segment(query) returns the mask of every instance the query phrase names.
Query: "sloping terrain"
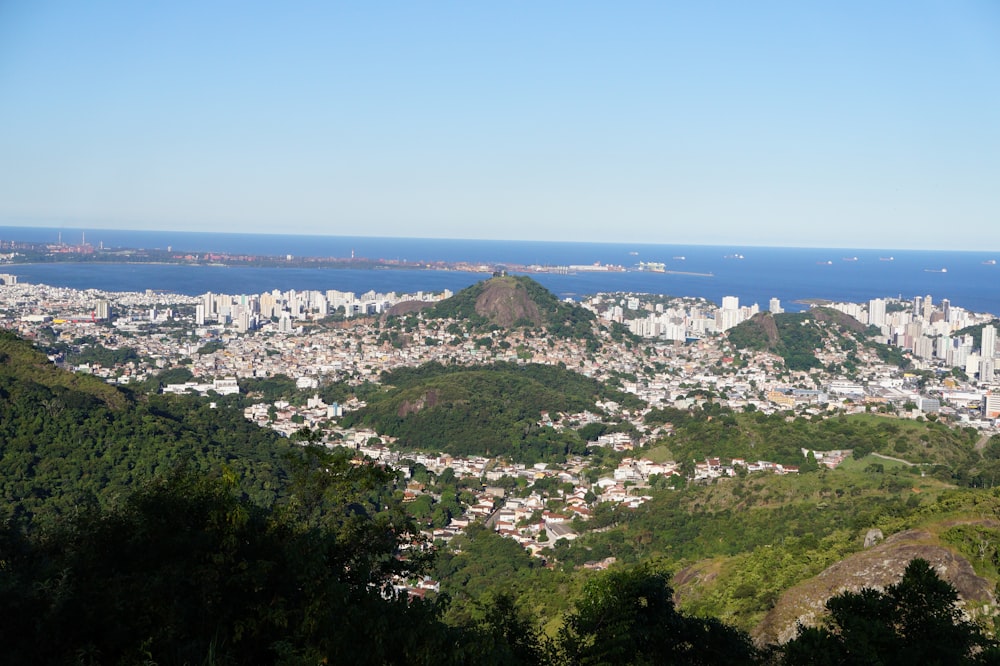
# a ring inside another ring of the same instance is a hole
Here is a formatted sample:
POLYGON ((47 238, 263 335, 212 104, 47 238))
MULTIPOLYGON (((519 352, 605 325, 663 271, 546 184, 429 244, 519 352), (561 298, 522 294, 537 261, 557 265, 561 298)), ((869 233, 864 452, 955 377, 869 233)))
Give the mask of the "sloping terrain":
POLYGON ((559 337, 581 339, 593 339, 594 314, 579 305, 562 302, 537 282, 525 276, 505 276, 488 279, 475 284, 440 302, 425 311, 425 316, 432 318, 452 318, 462 321, 469 330, 486 330, 492 327, 507 329, 523 327, 532 328, 545 328, 549 333, 559 337))
POLYGON ((955 586, 964 601, 995 607, 996 601, 993 583, 977 574, 969 560, 940 544, 932 533, 922 530, 908 530, 893 535, 869 549, 850 556, 834 564, 818 575, 803 582, 786 591, 754 632, 755 638, 762 643, 785 642, 795 637, 798 625, 813 627, 825 614, 825 604, 828 599, 844 591, 856 592, 865 587, 881 589, 899 580, 910 561, 917 557, 927 560, 942 578, 955 586))
POLYGON ((586 452, 586 442, 573 430, 559 432, 539 425, 542 410, 555 414, 584 411, 601 412, 594 404, 601 397, 612 397, 624 401, 630 398, 608 390, 597 381, 558 367, 532 364, 522 365, 502 363, 479 367, 452 367, 433 363, 413 369, 400 369, 384 376, 385 391, 370 397, 365 408, 345 416, 341 425, 371 427, 381 434, 397 438, 397 444, 402 447, 464 455, 508 456, 518 460, 535 461, 555 456, 586 452))
POLYGON ((851 350, 868 343, 865 326, 852 317, 833 309, 818 307, 802 313, 784 313, 773 315, 767 312, 762 312, 739 324, 727 332, 729 340, 739 350, 772 351, 781 356, 790 370, 807 370, 821 365, 815 354, 815 350, 826 348, 851 350))
POLYGON ((285 474, 287 454, 296 449, 271 431, 260 429, 243 418, 238 410, 213 409, 205 402, 190 398, 153 395, 135 398, 95 377, 70 373, 54 366, 27 341, 5 332, 0 335, 0 517, 29 523, 39 511, 51 516, 73 511, 81 504, 109 502, 142 482, 183 469, 190 472, 221 474, 224 466, 236 475, 244 492, 263 504, 273 503, 285 474))

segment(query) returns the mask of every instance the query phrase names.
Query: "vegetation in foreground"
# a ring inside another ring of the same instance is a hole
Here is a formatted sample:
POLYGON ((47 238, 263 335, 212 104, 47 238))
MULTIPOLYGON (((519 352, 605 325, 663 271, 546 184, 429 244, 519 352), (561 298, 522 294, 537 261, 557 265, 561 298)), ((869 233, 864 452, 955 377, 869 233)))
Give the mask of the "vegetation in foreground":
MULTIPOLYGON (((471 530, 464 546, 429 562, 396 492, 394 473, 285 441, 233 419, 227 409, 209 410, 199 400, 128 395, 94 380, 58 372, 24 342, 7 335, 2 340, 2 475, 7 510, 0 539, 0 634, 10 661, 24 663, 519 663, 657 663, 667 654, 678 663, 801 663, 801 651, 756 648, 746 633, 712 611, 713 604, 678 608, 666 573, 682 562, 728 561, 732 570, 762 573, 729 601, 768 605, 775 589, 764 586, 804 553, 839 553, 834 546, 854 540, 861 522, 828 529, 869 506, 868 519, 896 527, 923 521, 997 514, 995 493, 979 490, 943 491, 941 481, 866 467, 841 476, 820 471, 795 480, 752 477, 681 491, 659 490, 647 513, 598 515, 608 527, 569 547, 555 543, 553 554, 564 566, 552 571, 519 552, 499 556, 493 532, 471 530), (416 577, 430 570, 468 594, 411 602, 386 593, 393 576, 416 577), (621 562, 606 573, 590 575, 572 566, 573 558, 603 547, 614 550, 621 562), (904 479, 926 491, 906 497, 904 479), (740 531, 756 540, 730 542, 740 531), (509 585, 500 591, 485 581, 509 585)), ((830 624, 803 634, 803 651, 834 663, 880 655, 879 646, 911 641, 916 634, 894 621, 871 646, 862 643, 851 621, 873 607, 880 614, 929 615, 956 632, 948 654, 934 653, 947 663, 986 661, 994 648, 980 627, 940 611, 954 596, 935 576, 923 575, 906 585, 905 604, 869 593, 830 608, 830 624)), ((958 522, 942 527, 939 536, 990 576, 997 569, 989 525, 958 522)))

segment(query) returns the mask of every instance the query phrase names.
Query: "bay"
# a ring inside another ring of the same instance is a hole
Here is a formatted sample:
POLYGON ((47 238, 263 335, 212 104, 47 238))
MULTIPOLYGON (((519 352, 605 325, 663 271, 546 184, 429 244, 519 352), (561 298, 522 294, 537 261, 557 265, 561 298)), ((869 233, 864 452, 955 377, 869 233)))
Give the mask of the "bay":
MULTIPOLYGON (((766 310, 770 298, 778 298, 787 310, 804 310, 803 299, 862 302, 881 297, 930 296, 976 312, 1000 313, 1000 266, 989 262, 1000 253, 976 252, 806 248, 739 247, 600 243, 237 234, 106 230, 87 230, 86 242, 108 248, 171 248, 175 251, 344 258, 352 256, 376 259, 480 263, 492 267, 506 264, 552 266, 588 266, 596 263, 624 267, 624 272, 572 270, 567 274, 535 273, 531 276, 560 297, 576 298, 599 292, 636 292, 703 297, 720 304, 723 296, 738 296, 742 305, 757 303, 766 310), (664 263, 667 273, 635 271, 638 261, 664 263)), ((11 266, 1 269, 18 275, 22 281, 83 289, 92 288, 113 291, 160 289, 191 295, 206 293, 259 293, 276 289, 400 292, 459 290, 487 277, 489 273, 403 269, 262 268, 133 264, 55 263, 11 266)), ((83 239, 83 231, 52 228, 0 227, 0 240, 52 242, 77 243, 83 239)))

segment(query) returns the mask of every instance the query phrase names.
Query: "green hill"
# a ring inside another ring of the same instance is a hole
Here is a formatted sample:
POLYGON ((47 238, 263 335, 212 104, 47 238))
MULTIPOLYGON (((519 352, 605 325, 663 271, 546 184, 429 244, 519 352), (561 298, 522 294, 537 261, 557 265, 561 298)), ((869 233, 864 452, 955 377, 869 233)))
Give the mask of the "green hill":
POLYGON ((260 505, 271 505, 283 494, 296 458, 301 458, 301 448, 248 422, 237 409, 212 409, 206 401, 181 396, 131 395, 94 377, 61 371, 28 342, 9 333, 0 333, 0 495, 3 499, 0 519, 15 517, 26 523, 42 517, 56 517, 91 503, 107 505, 143 483, 183 470, 193 473, 221 476, 225 471, 239 479, 239 488, 260 505))
POLYGON ((928 473, 936 473, 954 483, 992 467, 989 459, 984 460, 973 447, 981 435, 973 429, 952 428, 932 421, 914 421, 864 414, 813 420, 800 417, 788 422, 784 414, 741 413, 710 403, 690 410, 669 408, 657 409, 647 414, 646 422, 670 422, 674 427, 674 435, 665 442, 676 460, 702 459, 707 456, 761 460, 797 465, 803 463, 802 449, 826 450, 851 449, 859 459, 872 452, 905 459, 909 462, 926 465, 928 473))
POLYGON ((588 411, 601 414, 594 401, 608 398, 627 404, 635 403, 634 397, 607 389, 600 382, 560 367, 532 364, 499 363, 478 367, 448 366, 432 363, 413 369, 399 369, 383 376, 384 391, 369 398, 366 407, 345 417, 341 425, 371 427, 381 434, 397 438, 400 447, 466 455, 504 456, 523 462, 564 458, 568 453, 586 454, 586 443, 573 429, 561 432, 539 425, 542 411, 552 414, 588 411))
POLYGON ((818 307, 802 313, 783 313, 775 315, 765 312, 759 313, 727 331, 728 340, 738 349, 774 352, 783 358, 788 370, 806 370, 822 366, 815 354, 816 349, 830 348, 841 349, 848 352, 849 363, 857 359, 850 353, 860 344, 870 344, 865 326, 852 317, 833 309, 818 307))

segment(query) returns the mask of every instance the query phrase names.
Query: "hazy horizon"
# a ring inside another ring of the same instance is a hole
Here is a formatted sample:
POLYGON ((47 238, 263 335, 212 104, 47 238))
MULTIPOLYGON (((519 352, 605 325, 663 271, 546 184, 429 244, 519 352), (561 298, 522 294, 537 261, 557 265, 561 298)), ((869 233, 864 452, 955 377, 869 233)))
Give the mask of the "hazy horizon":
MULTIPOLYGON (((475 238, 356 234, 330 234, 306 232, 294 232, 278 233, 262 231, 222 231, 182 229, 163 229, 121 228, 84 226, 0 225, 0 232, 7 229, 21 229, 63 233, 61 241, 69 246, 83 240, 92 244, 100 243, 103 239, 94 235, 102 232, 121 233, 177 234, 234 235, 288 237, 308 237, 338 239, 372 239, 458 242, 511 243, 533 243, 615 245, 626 247, 654 246, 679 247, 714 247, 733 250, 742 248, 824 250, 834 251, 935 252, 958 252, 988 256, 996 253, 988 249, 951 248, 887 247, 796 245, 788 245, 753 243, 731 244, 727 243, 665 242, 601 240, 499 238, 475 238)), ((52 238, 42 239, 19 238, 14 240, 29 242, 52 242, 52 238)), ((1 236, 0 240, 12 240, 1 236)))

